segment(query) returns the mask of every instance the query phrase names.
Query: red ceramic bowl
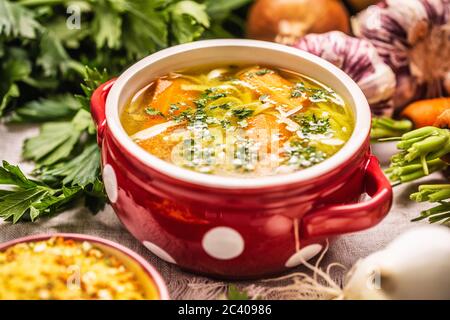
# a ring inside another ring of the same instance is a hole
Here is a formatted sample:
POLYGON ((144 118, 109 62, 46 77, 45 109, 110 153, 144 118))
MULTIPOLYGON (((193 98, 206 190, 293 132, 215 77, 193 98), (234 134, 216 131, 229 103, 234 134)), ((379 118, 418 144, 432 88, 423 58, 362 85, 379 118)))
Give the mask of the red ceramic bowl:
POLYGON ((126 228, 151 251, 164 260, 195 272, 229 278, 250 278, 276 273, 295 266, 317 254, 326 238, 371 227, 380 222, 390 209, 393 195, 390 184, 381 171, 376 158, 370 154, 369 136, 371 117, 369 106, 361 90, 344 72, 322 59, 297 49, 272 43, 249 40, 208 40, 173 47, 154 54, 134 64, 117 79, 104 84, 94 92, 91 103, 92 112, 98 127, 98 141, 102 149, 103 178, 111 204, 126 228), (248 179, 215 176, 198 173, 174 166, 151 155, 134 143, 125 132, 119 120, 121 110, 134 93, 158 77, 178 69, 221 62, 259 63, 288 69, 305 74, 333 88, 345 99, 354 112, 355 130, 347 144, 331 158, 315 166, 292 174, 248 179), (370 201, 358 201, 366 191, 371 197, 370 201))
POLYGON ((61 237, 65 239, 70 239, 81 242, 86 241, 105 252, 116 257, 130 270, 135 274, 146 293, 148 297, 153 296, 157 290, 156 294, 160 300, 169 300, 169 295, 164 280, 155 268, 139 255, 131 250, 115 242, 97 237, 82 234, 64 233, 57 233, 55 234, 41 234, 24 237, 3 243, 0 244, 0 252, 5 250, 10 247, 19 243, 26 243, 47 240, 53 237, 61 237))

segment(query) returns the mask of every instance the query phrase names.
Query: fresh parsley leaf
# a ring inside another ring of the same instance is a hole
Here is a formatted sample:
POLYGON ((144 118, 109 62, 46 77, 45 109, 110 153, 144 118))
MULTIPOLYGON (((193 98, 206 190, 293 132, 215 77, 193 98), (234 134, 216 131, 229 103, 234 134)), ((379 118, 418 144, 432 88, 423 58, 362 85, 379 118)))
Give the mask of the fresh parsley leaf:
POLYGON ((0 116, 2 116, 4 111, 10 103, 12 101, 20 96, 20 91, 18 83, 27 79, 30 75, 32 71, 32 66, 28 58, 26 51, 22 49, 14 47, 9 48, 5 48, 3 55, 0 60, 0 72, 2 79, 0 83, 0 116))
POLYGON ((61 94, 59 95, 51 96, 47 98, 43 98, 31 101, 20 107, 14 110, 9 120, 16 123, 31 122, 42 122, 69 119, 74 116, 81 107, 80 101, 70 94, 61 94))
POLYGON ((68 157, 79 140, 84 131, 88 131, 93 124, 90 114, 84 110, 80 110, 71 122, 50 122, 45 124, 41 127, 41 131, 39 135, 35 137, 26 140, 24 145, 23 154, 24 158, 27 159, 36 161, 40 165, 50 165, 68 157))
POLYGON ((57 76, 59 71, 61 74, 65 74, 71 69, 75 69, 82 74, 84 69, 83 65, 79 63, 72 60, 64 47, 59 39, 54 35, 52 31, 47 31, 41 35, 39 47, 40 45, 40 54, 37 59, 35 63, 43 69, 43 75, 47 77, 53 77, 57 76))
POLYGON ((82 193, 81 187, 67 188, 52 188, 44 184, 33 181, 28 179, 17 166, 10 165, 7 161, 3 161, 3 165, 0 168, 0 185, 14 186, 12 190, 1 190, 0 195, 0 218, 7 220, 12 220, 13 224, 21 220, 28 219, 33 221, 39 217, 52 214, 60 210, 67 204, 77 199, 82 193))
POLYGON ((100 152, 95 140, 85 147, 83 151, 77 156, 67 162, 63 162, 53 166, 47 166, 40 169, 37 172, 39 176, 43 181, 52 182, 55 178, 62 179, 62 184, 65 185, 86 187, 88 185, 96 182, 100 173, 100 152))
POLYGON ((121 45, 122 22, 122 18, 121 14, 112 7, 110 1, 105 1, 99 0, 95 5, 94 9, 96 13, 93 19, 91 28, 97 48, 102 48, 105 46, 110 49, 119 49, 121 45))
POLYGON ((84 188, 85 200, 85 206, 89 208, 91 212, 96 213, 102 209, 103 209, 106 203, 107 199, 105 192, 104 185, 102 181, 98 177, 93 184, 89 184, 84 188))
MULTIPOLYGON (((48 195, 48 191, 40 187, 36 187, 28 189, 14 192, 2 197, 0 200, 0 217, 6 220, 12 218, 14 224, 32 207, 34 203, 38 203, 44 197, 48 195)), ((33 211, 33 216, 37 217, 37 213, 33 211)), ((34 210, 37 211, 36 207, 34 210)))
POLYGON ((227 296, 228 300, 249 300, 249 296, 248 296, 247 292, 240 290, 234 285, 229 285, 228 290, 227 296))
POLYGON ((10 165, 7 161, 3 161, 2 166, 0 169, 0 184, 5 185, 15 185, 25 189, 30 188, 37 186, 37 183, 25 177, 25 176, 19 168, 18 166, 10 165))
POLYGON ((205 29, 210 26, 209 18, 206 12, 206 7, 204 4, 200 4, 194 1, 185 0, 176 3, 168 8, 169 13, 171 18, 172 26, 171 30, 176 43, 183 43, 190 42, 201 36, 205 29))
POLYGON ((15 3, 10 1, 0 0, 0 35, 4 35, 8 37, 21 37, 30 39, 34 39, 37 35, 37 33, 41 26, 35 19, 33 11, 26 8, 19 3, 15 3))
POLYGON ((81 88, 84 94, 82 95, 74 95, 79 102, 84 110, 90 111, 90 99, 95 89, 103 83, 109 80, 110 76, 104 68, 101 72, 96 68, 91 68, 86 65, 84 73, 84 83, 81 84, 81 88))

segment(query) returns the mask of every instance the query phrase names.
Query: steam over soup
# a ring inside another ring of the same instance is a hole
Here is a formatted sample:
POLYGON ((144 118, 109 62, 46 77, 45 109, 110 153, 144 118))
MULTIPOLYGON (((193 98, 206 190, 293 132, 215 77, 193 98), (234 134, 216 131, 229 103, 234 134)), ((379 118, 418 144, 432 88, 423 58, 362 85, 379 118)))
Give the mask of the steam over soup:
POLYGON ((331 89, 305 76, 284 70, 255 65, 251 66, 221 66, 190 69, 172 73, 157 79, 135 94, 124 109, 120 119, 126 131, 137 144, 155 156, 181 167, 204 173, 228 176, 253 177, 288 173, 310 167, 323 161, 337 152, 351 136, 354 126, 351 111, 340 96, 331 89))

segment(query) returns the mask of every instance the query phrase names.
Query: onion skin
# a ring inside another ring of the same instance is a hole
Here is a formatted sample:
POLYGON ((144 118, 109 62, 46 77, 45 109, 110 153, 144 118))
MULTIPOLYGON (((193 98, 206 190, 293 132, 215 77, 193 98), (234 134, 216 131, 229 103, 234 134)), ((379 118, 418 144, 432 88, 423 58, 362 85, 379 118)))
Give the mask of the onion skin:
POLYGON ((390 67, 384 63, 377 53, 376 49, 371 43, 364 39, 360 39, 349 36, 341 32, 335 31, 322 34, 310 34, 305 36, 295 43, 294 47, 307 51, 320 57, 332 63, 348 74, 360 87, 364 93, 371 107, 372 113, 376 115, 390 116, 393 110, 392 99, 396 85, 395 76, 390 67))
POLYGON ((341 32, 350 33, 349 15, 341 1, 335 0, 257 0, 250 9, 248 14, 246 30, 248 38, 282 43, 290 45, 297 41, 302 36, 309 33, 322 33, 334 30, 343 31, 341 32))
POLYGON ((396 108, 401 108, 410 102, 419 99, 439 97, 450 94, 450 0, 384 0, 377 4, 369 7, 352 19, 352 29, 356 36, 366 38, 376 47, 379 54, 395 73, 397 78, 397 88, 393 103, 396 108))

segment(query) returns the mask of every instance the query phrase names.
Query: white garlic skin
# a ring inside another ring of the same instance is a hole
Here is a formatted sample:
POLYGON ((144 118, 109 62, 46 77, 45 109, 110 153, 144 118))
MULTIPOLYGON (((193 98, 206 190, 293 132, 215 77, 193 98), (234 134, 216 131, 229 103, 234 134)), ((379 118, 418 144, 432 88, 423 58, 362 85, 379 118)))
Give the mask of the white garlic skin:
POLYGON ((384 249, 370 255, 366 258, 358 261, 349 273, 348 280, 344 288, 344 298, 349 299, 450 299, 450 229, 443 226, 429 225, 412 229, 399 236, 384 249))

